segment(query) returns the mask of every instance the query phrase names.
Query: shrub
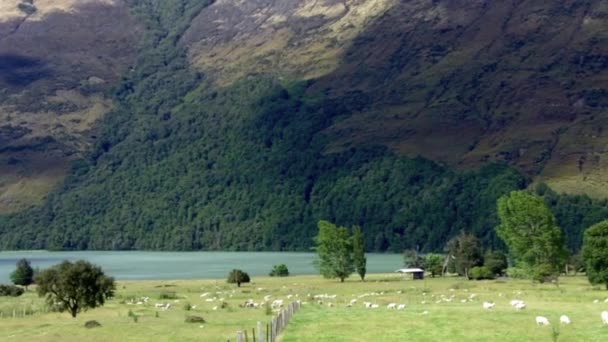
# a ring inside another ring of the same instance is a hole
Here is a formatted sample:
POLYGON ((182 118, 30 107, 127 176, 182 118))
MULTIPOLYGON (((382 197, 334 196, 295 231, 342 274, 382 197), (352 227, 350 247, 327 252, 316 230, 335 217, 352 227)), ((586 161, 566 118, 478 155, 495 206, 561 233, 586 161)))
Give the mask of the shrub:
POLYGON ((186 311, 190 311, 192 308, 191 304, 187 302, 185 304, 184 302, 183 309, 186 311))
POLYGON ((490 279, 494 279, 495 277, 494 273, 487 267, 483 266, 478 266, 471 268, 469 275, 470 279, 477 280, 490 279))
POLYGON ((507 256, 503 253, 499 251, 488 251, 484 257, 484 266, 488 268, 493 274, 498 275, 502 275, 508 266, 507 256))
POLYGON ((189 315, 191 316, 187 316, 185 320, 186 323, 204 323, 206 322, 203 317, 194 315, 189 315))
POLYGON ((289 272, 287 266, 284 264, 280 264, 278 265, 274 265, 273 268, 269 274, 269 276, 274 277, 284 277, 289 276, 289 272))
POLYGON ((511 267, 506 270, 507 275, 511 278, 518 279, 527 279, 530 277, 527 271, 522 268, 516 267, 511 267))
POLYGON ((24 289, 20 287, 13 285, 8 285, 0 284, 0 296, 7 296, 16 297, 20 296, 24 293, 24 289))
POLYGON ((164 299, 177 299, 177 297, 176 292, 172 291, 162 291, 159 295, 159 299, 163 300, 164 299))
POLYGON ((249 283, 250 279, 249 275, 245 272, 239 269, 233 269, 229 274, 227 280, 228 283, 236 283, 239 288, 241 284, 242 283, 249 283))
POLYGON ((90 320, 84 323, 85 328, 87 328, 91 329, 92 328, 101 327, 101 324, 98 322, 94 320, 90 320))

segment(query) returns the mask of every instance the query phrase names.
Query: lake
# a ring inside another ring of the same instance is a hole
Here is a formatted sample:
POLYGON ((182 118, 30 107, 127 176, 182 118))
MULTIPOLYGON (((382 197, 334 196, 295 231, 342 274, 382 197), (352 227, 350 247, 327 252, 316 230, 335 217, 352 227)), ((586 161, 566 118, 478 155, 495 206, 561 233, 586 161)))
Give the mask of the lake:
MULTIPOLYGON (((105 273, 114 277, 118 280, 180 279, 224 279, 232 268, 241 268, 252 276, 266 276, 275 264, 285 263, 292 275, 319 274, 312 264, 317 254, 312 253, 268 252, 159 252, 137 251, 89 251, 67 252, 29 251, 11 251, 9 252, 0 252, 0 283, 10 283, 10 274, 15 268, 16 262, 23 257, 31 261, 33 267, 43 269, 65 260, 72 261, 82 259, 101 266, 105 273)), ((402 266, 402 254, 367 254, 367 273, 379 273, 392 272, 402 266)))

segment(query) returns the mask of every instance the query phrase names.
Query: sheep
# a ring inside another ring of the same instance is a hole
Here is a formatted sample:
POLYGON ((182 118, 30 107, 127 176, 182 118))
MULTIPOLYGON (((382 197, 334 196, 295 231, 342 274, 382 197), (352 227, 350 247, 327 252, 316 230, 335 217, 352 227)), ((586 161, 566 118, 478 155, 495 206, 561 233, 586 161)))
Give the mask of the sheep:
POLYGON ((163 303, 156 303, 155 306, 155 308, 161 308, 165 306, 165 304, 163 303))
POLYGON ((548 319, 546 317, 542 316, 536 316, 535 320, 537 325, 550 325, 550 323, 548 319))
POLYGON ((570 318, 566 315, 562 315, 561 317, 560 315, 560 323, 568 325, 572 323, 571 322, 570 318))
POLYGON ((372 304, 371 302, 365 302, 363 303, 365 308, 371 308, 372 304))
POLYGON ((515 304, 515 309, 519 311, 524 309, 526 308, 526 304, 522 302, 515 304))
POLYGON ((215 311, 218 309, 218 306, 215 306, 211 309, 215 311))
POLYGON ((201 298, 205 297, 209 295, 209 292, 207 292, 200 295, 201 298))
POLYGON ((518 304, 521 303, 525 303, 521 300, 513 299, 515 300, 511 300, 510 303, 510 305, 514 307, 518 304))
POLYGON ((371 307, 371 309, 375 309, 379 308, 379 305, 377 304, 372 304, 371 307))
POLYGON ((351 305, 353 305, 357 303, 357 299, 352 299, 350 302, 351 305))
POLYGON ((604 325, 608 325, 608 311, 604 311, 601 313, 601 317, 604 325))
POLYGON ((328 303, 328 307, 330 308, 333 307, 333 303, 328 303))
POLYGON ((404 304, 399 304, 397 308, 397 310, 404 310, 406 307, 406 305, 404 304))
POLYGON ((283 300, 281 300, 277 299, 272 302, 271 306, 273 309, 282 308, 283 306, 283 300))
POLYGON ((493 308, 495 307, 495 303, 491 302, 483 302, 483 307, 484 309, 488 309, 488 310, 493 308))
POLYGON ((387 305, 387 309, 396 309, 397 305, 396 303, 390 303, 387 305))

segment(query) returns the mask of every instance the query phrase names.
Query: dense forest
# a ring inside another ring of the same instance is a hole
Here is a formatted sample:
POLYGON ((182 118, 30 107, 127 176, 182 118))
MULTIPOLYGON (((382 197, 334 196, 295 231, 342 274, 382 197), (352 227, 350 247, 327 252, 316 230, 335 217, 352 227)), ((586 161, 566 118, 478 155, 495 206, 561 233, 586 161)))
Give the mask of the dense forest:
MULTIPOLYGON (((71 174, 62 187, 50 195, 42 206, 0 218, 0 249, 67 249, 252 250, 309 250, 320 219, 346 226, 359 225, 364 230, 367 250, 400 252, 407 248, 441 252, 447 239, 463 230, 474 233, 489 247, 502 248, 492 229, 497 225, 496 200, 510 191, 527 188, 531 180, 507 165, 491 164, 476 170, 461 171, 421 158, 405 158, 384 147, 367 144, 335 152, 328 151, 329 136, 325 129, 357 108, 362 98, 346 95, 336 100, 314 87, 315 81, 280 80, 267 75, 249 77, 224 88, 214 87, 207 76, 190 68, 180 38, 190 21, 207 3, 201 1, 181 0, 161 1, 129 0, 129 4, 147 29, 136 66, 112 93, 119 106, 105 118, 97 145, 88 156, 74 163, 71 174)), ((569 249, 579 250, 584 228, 608 217, 608 202, 581 196, 560 195, 541 184, 535 190, 547 200, 566 233, 569 249)))

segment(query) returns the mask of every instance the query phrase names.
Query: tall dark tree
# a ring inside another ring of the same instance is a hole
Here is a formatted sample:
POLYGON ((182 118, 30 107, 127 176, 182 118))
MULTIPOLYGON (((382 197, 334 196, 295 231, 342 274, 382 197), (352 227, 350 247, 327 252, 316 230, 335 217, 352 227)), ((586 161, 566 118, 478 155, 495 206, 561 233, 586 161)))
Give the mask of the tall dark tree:
POLYGON ((356 271, 359 275, 363 282, 366 274, 366 266, 365 247, 364 234, 359 226, 355 226, 353 229, 352 238, 353 254, 353 258, 354 266, 356 271))
POLYGON ((239 287, 240 287, 242 283, 250 283, 250 279, 249 274, 239 269, 233 269, 229 274, 227 280, 228 283, 236 283, 238 288, 239 287))
POLYGON ((35 279, 38 295, 45 298, 47 303, 51 309, 62 312, 67 311, 75 318, 79 312, 104 305, 106 300, 113 297, 115 289, 114 278, 106 276, 100 267, 83 260, 73 262, 66 261, 40 272, 35 279))
POLYGON ((16 264, 16 268, 10 275, 12 282, 16 285, 24 286, 27 291, 27 287, 33 283, 34 271, 31 265, 29 260, 24 258, 19 260, 16 264))
POLYGON ((565 247, 565 241, 563 232, 557 225, 555 217, 542 198, 538 196, 525 191, 515 191, 500 198, 498 202, 498 211, 500 223, 496 230, 499 237, 506 243, 512 256, 520 267, 526 269, 533 278, 542 282, 549 278, 558 276, 566 262, 568 253, 565 247))
POLYGON ((342 282, 355 271, 353 260, 353 255, 352 242, 347 228, 343 227, 339 227, 327 221, 318 222, 319 232, 315 239, 318 258, 315 263, 321 274, 326 278, 338 278, 342 282))
POLYGON ((584 234, 584 240, 582 252, 586 267, 587 276, 591 284, 601 284, 606 286, 608 290, 608 220, 606 220, 594 225, 586 230, 584 234))

